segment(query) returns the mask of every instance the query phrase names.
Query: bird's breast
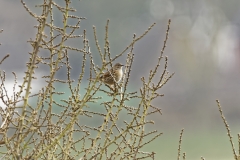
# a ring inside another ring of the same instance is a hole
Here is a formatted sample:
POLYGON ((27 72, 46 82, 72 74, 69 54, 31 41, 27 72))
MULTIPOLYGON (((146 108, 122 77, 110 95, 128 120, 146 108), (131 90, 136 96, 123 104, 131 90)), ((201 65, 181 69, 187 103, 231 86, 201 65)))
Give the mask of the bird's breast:
POLYGON ((123 74, 123 71, 121 70, 118 72, 119 76, 118 75, 116 80, 118 83, 121 79, 123 74))

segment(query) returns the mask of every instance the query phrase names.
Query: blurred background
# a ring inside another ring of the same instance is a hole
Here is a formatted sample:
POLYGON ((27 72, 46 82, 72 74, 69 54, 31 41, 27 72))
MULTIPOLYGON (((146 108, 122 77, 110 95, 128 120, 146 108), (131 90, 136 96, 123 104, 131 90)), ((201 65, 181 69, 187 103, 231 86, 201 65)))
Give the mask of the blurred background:
MULTIPOLYGON (((230 126, 237 152, 237 135, 240 131, 240 20, 240 0, 147 0, 123 0, 119 1, 105 0, 81 0, 72 2, 73 7, 77 9, 75 15, 88 18, 81 22, 81 28, 78 34, 82 34, 83 29, 87 29, 87 37, 90 41, 91 53, 96 54, 95 63, 101 64, 94 41, 92 25, 96 25, 100 46, 104 44, 105 27, 107 19, 110 19, 109 32, 110 50, 113 55, 121 53, 131 41, 134 33, 141 35, 152 23, 157 22, 156 26, 142 39, 136 43, 134 50, 135 58, 133 65, 133 70, 129 84, 132 90, 138 90, 141 85, 140 77, 147 76, 156 63, 162 47, 167 27, 168 19, 172 20, 169 38, 164 55, 169 56, 168 70, 175 73, 174 77, 159 91, 166 96, 154 101, 154 105, 162 109, 163 116, 150 117, 156 122, 150 129, 157 129, 164 134, 145 149, 154 150, 157 154, 157 159, 177 159, 177 152, 180 130, 184 128, 182 147, 182 152, 186 152, 188 160, 200 159, 201 155, 208 160, 224 160, 233 159, 232 149, 217 107, 216 99, 220 100, 224 114, 230 126)), ((33 26, 37 24, 36 20, 30 17, 19 1, 11 0, 0 0, 0 29, 5 30, 0 35, 0 60, 9 52, 10 56, 0 67, 7 72, 7 85, 10 95, 13 83, 11 71, 15 71, 18 76, 18 82, 22 81, 23 73, 26 69, 25 64, 28 60, 28 54, 31 50, 31 45, 26 41, 35 37, 36 30, 33 26)), ((81 62, 81 55, 72 53, 71 58, 73 78, 77 79, 81 62)), ((41 13, 41 9, 33 7, 42 2, 35 0, 29 0, 25 3, 37 14, 41 13)), ((55 25, 62 25, 62 14, 55 14, 55 25)), ((34 84, 33 92, 39 90, 41 80, 36 80, 34 84)), ((83 45, 78 41, 73 41, 70 45, 77 47, 83 45)), ((116 61, 124 63, 126 58, 126 54, 116 61)), ((39 70, 41 75, 47 70, 39 70)))

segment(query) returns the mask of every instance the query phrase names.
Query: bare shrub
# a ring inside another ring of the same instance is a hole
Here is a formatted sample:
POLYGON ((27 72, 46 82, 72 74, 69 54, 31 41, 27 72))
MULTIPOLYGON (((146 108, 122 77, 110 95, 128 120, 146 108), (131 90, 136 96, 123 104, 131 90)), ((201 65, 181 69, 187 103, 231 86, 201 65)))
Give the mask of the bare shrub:
MULTIPOLYGON (((17 75, 13 71, 14 79, 13 96, 9 95, 5 85, 6 78, 6 74, 2 69, 0 72, 0 97, 6 108, 1 108, 0 113, 2 120, 2 124, 0 129, 2 158, 9 159, 142 159, 149 158, 154 159, 155 153, 143 151, 143 147, 151 142, 161 135, 157 130, 147 131, 144 129, 147 125, 155 123, 149 117, 153 114, 161 114, 161 109, 152 105, 152 101, 161 96, 158 91, 174 75, 167 72, 168 58, 163 56, 167 41, 170 24, 170 19, 167 28, 166 37, 156 65, 150 72, 148 77, 141 77, 142 87, 135 91, 128 92, 129 81, 134 55, 133 51, 135 43, 145 36, 152 28, 155 24, 153 24, 140 36, 133 35, 132 41, 120 54, 113 56, 110 52, 110 43, 108 39, 108 35, 109 19, 107 22, 105 32, 105 44, 102 50, 99 44, 95 26, 93 29, 96 45, 98 49, 98 53, 101 58, 102 66, 98 67, 94 62, 94 55, 91 53, 89 41, 86 37, 86 30, 83 30, 82 35, 75 35, 76 31, 80 29, 80 22, 86 18, 70 15, 76 11, 70 7, 71 0, 65 0, 65 6, 60 6, 58 3, 51 0, 44 0, 43 4, 36 6, 42 9, 41 15, 34 14, 29 7, 21 0, 23 6, 29 14, 38 21, 36 37, 28 42, 32 44, 32 50, 29 54, 29 59, 22 85, 17 80, 17 75), (112 67, 116 60, 124 54, 127 54, 122 82, 114 84, 114 89, 103 87, 103 83, 97 81, 102 73, 112 67), (81 64, 81 70, 78 78, 75 83, 71 76, 71 66, 69 58, 72 51, 76 52, 82 55, 81 64), (37 94, 31 93, 33 87, 32 83, 40 66, 48 67, 49 73, 41 77, 47 83, 37 94), (62 21, 63 27, 55 26, 53 18, 53 9, 57 9, 59 14, 63 15, 62 21), (97 127, 85 124, 87 118, 97 117, 103 122, 97 127), (79 42, 83 42, 82 48, 76 48, 65 44, 70 40, 74 39, 79 42), (55 85, 60 83, 62 87, 67 87, 70 94, 59 92, 55 85), (66 68, 65 75, 67 79, 58 79, 57 75, 62 68, 66 68), (88 70, 90 75, 87 79, 97 78, 94 80, 89 80, 87 84, 82 82, 88 70), (98 108, 102 108, 102 112, 99 112, 90 110, 92 105, 98 105, 98 108), (76 23, 73 26, 68 24, 69 19, 74 19, 76 23), (137 106, 128 106, 127 102, 138 102, 137 106), (158 73, 162 60, 164 68, 161 74, 158 73), (109 96, 108 100, 103 99, 98 93, 109 96), (119 118, 120 113, 125 115, 126 119, 119 118), (158 77, 157 83, 152 82, 154 77, 158 77), (66 97, 60 101, 56 101, 60 97, 66 97), (87 63, 91 64, 89 68, 85 67, 87 63), (29 101, 34 98, 34 103, 29 101), (19 102, 24 102, 20 106, 19 102), (59 112, 56 113, 56 107, 59 112)), ((8 55, 2 59, 0 64, 6 62, 8 55)))

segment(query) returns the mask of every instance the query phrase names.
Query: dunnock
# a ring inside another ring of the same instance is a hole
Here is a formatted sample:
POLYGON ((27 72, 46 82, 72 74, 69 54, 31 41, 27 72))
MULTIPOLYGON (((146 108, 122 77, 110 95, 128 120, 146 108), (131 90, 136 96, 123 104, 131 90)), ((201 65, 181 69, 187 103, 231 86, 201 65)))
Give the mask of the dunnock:
POLYGON ((122 78, 123 74, 122 67, 125 66, 120 63, 116 63, 110 70, 106 72, 101 76, 100 76, 99 80, 108 85, 111 87, 113 87, 114 83, 118 83, 122 78))

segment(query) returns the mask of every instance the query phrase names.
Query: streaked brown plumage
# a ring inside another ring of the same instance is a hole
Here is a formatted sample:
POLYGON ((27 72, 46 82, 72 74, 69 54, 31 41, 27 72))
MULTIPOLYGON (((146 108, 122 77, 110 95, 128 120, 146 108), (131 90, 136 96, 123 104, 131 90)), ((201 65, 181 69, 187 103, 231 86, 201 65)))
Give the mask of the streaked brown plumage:
POLYGON ((101 76, 100 76, 99 80, 108 85, 111 87, 113 87, 115 81, 117 84, 122 78, 123 73, 122 71, 122 67, 125 66, 120 63, 116 63, 110 70, 106 72, 101 76))

